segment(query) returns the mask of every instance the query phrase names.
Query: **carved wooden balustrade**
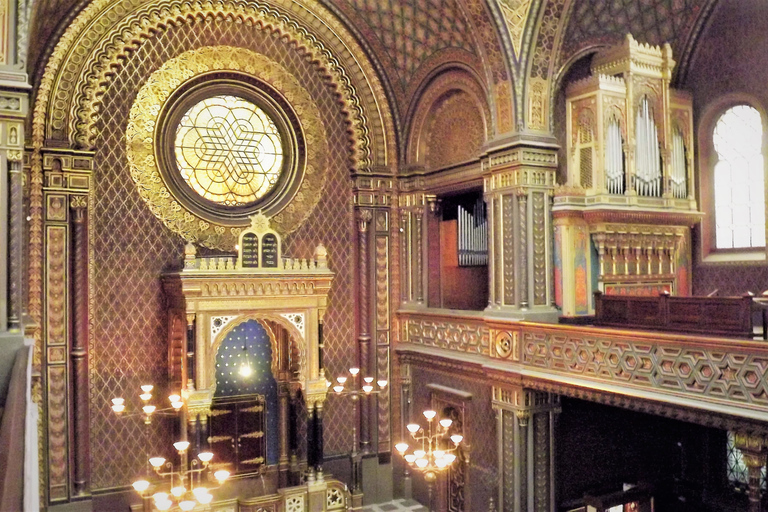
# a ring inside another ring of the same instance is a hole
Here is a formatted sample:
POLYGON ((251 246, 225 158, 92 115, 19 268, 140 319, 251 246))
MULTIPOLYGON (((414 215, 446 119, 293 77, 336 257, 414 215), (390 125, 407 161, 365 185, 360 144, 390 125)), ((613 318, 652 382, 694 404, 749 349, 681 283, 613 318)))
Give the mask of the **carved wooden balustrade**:
POLYGON ((453 360, 479 367, 489 375, 489 381, 514 379, 529 388, 611 404, 724 428, 743 429, 747 424, 753 432, 768 433, 768 391, 765 386, 768 369, 768 345, 758 341, 674 333, 628 331, 620 329, 508 321, 484 318, 481 314, 432 312, 400 312, 400 354, 423 354, 449 365, 453 360))

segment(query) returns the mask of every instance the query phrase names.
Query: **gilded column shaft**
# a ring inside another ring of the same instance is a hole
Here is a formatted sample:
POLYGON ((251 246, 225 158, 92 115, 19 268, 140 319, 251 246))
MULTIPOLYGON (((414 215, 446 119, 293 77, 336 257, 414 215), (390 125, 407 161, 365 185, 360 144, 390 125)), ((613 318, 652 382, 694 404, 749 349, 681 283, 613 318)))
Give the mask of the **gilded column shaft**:
POLYGON ((424 263, 423 222, 423 210, 417 210, 412 217, 414 223, 413 230, 413 246, 414 250, 413 255, 415 262, 413 269, 412 279, 416 303, 424 303, 424 274, 423 269, 424 263))
POLYGON ((518 260, 519 268, 518 277, 517 281, 519 285, 519 306, 524 309, 529 306, 529 284, 528 253, 529 244, 528 243, 528 208, 527 193, 521 193, 518 197, 518 223, 519 221, 517 245, 519 253, 518 260))
POLYGON ((13 329, 20 329, 23 304, 22 289, 22 279, 23 271, 22 264, 24 260, 23 249, 23 187, 22 164, 21 160, 11 160, 9 154, 9 202, 8 279, 8 328, 13 329))
MULTIPOLYGON (((369 269, 369 261, 370 257, 368 233, 373 213, 369 210, 361 210, 358 217, 359 251, 359 334, 358 338, 360 378, 374 374, 371 367, 372 358, 370 352, 370 293, 369 284, 370 280, 369 269)), ((365 397, 360 400, 360 443, 364 453, 369 450, 371 443, 371 430, 370 425, 371 397, 365 397)))
POLYGON ((74 448, 73 452, 74 464, 74 493, 79 494, 86 494, 89 488, 90 459, 88 378, 88 343, 89 331, 88 288, 88 252, 87 196, 72 196, 73 243, 72 264, 72 312, 73 324, 71 349, 72 369, 72 388, 74 448))

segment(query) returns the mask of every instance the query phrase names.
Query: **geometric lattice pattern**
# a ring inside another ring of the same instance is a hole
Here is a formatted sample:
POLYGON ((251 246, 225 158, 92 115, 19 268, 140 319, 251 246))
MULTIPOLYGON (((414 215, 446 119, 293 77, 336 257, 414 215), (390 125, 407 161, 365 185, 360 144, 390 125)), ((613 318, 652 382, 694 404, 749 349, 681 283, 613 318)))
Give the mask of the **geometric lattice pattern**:
MULTIPOLYGON (((329 265, 336 274, 330 293, 324 325, 326 367, 336 375, 354 364, 353 281, 352 235, 354 231, 348 171, 348 149, 346 128, 337 99, 318 69, 287 44, 256 27, 220 20, 199 20, 161 31, 144 41, 115 74, 104 98, 97 143, 92 232, 93 242, 92 319, 93 327, 90 351, 92 488, 96 490, 124 486, 135 480, 145 464, 143 450, 125 450, 124 446, 143 446, 151 442, 151 452, 169 457, 174 424, 155 423, 147 434, 140 419, 116 418, 108 406, 110 397, 124 396, 127 407, 136 407, 138 386, 148 380, 163 390, 167 373, 166 308, 159 277, 164 268, 180 268, 184 242, 156 219, 139 196, 127 166, 125 151, 126 105, 130 105, 148 76, 166 61, 190 49, 220 44, 249 48, 278 62, 297 78, 318 106, 329 142, 328 173, 322 197, 306 222, 283 241, 286 255, 309 257, 321 241, 329 252, 329 265)), ((347 410, 330 407, 325 412, 325 448, 328 455, 345 451, 349 445, 351 417, 347 410)))
POLYGON ((683 47, 704 3, 700 0, 580 0, 572 2, 573 7, 564 38, 562 51, 558 61, 563 63, 578 50, 592 44, 612 44, 623 39, 630 32, 640 42, 660 45, 669 41, 673 50, 673 55, 682 55, 683 47))
POLYGON ((187 111, 177 126, 175 148, 177 164, 183 178, 192 189, 206 199, 226 206, 236 206, 248 204, 260 198, 272 189, 280 174, 283 157, 280 135, 271 118, 261 109, 249 101, 233 96, 217 96, 202 100, 187 111))
POLYGON ((372 36, 377 36, 393 63, 404 87, 423 62, 437 51, 447 48, 459 48, 475 54, 474 39, 457 0, 347 0, 370 27, 372 36))

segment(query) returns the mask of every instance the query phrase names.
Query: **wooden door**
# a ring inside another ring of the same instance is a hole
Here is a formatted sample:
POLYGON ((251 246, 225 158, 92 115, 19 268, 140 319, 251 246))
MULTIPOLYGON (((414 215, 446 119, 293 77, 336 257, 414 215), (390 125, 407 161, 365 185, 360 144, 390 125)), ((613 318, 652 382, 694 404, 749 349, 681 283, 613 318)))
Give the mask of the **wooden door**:
POLYGON ((215 455, 217 463, 234 474, 243 475, 258 473, 266 461, 266 421, 265 400, 263 395, 248 395, 243 397, 222 399, 215 399, 211 407, 210 430, 209 442, 211 449, 215 455))

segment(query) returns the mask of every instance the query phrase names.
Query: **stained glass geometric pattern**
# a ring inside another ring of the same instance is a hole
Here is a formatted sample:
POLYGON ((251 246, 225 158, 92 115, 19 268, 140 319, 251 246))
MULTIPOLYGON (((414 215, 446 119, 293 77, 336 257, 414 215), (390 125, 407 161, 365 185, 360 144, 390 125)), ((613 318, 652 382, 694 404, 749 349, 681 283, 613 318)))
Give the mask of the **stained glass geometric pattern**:
POLYGON ((273 188, 279 177, 283 161, 283 150, 280 135, 272 119, 259 107, 243 98, 227 95, 222 95, 204 99, 191 107, 181 119, 176 131, 175 152, 177 165, 183 179, 197 194, 210 201, 227 206, 239 206, 251 204, 265 195, 273 188))
POLYGON ((713 132, 713 143, 718 159, 714 169, 715 197, 716 248, 721 249, 765 247, 765 228, 764 157, 762 153, 762 120, 759 112, 751 106, 739 105, 728 109, 719 119, 713 132))

